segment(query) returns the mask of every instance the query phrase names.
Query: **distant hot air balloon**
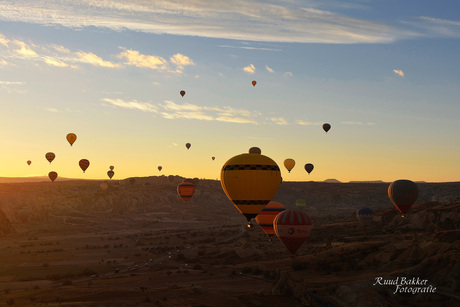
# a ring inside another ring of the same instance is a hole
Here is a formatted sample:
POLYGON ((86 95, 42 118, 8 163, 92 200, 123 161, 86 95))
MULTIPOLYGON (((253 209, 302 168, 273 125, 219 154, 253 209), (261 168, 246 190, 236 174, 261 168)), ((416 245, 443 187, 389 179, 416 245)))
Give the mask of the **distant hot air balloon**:
POLYGON ((306 240, 310 234, 312 226, 311 220, 305 212, 295 209, 283 211, 276 216, 273 223, 275 232, 277 236, 290 253, 294 255, 299 248, 306 240))
POLYGON ((115 166, 110 166, 109 169, 113 171, 114 167, 115 166))
POLYGON ((270 201, 268 205, 266 205, 264 209, 257 215, 255 219, 259 225, 262 230, 268 235, 269 239, 271 242, 271 238, 275 233, 273 225, 273 222, 275 218, 280 212, 285 210, 285 208, 281 203, 274 201, 270 201))
POLYGON ((49 172, 48 176, 52 182, 54 182, 58 175, 55 171, 50 171, 52 172, 49 172))
POLYGON ((186 143, 186 145, 185 145, 187 149, 190 149, 191 145, 190 143, 186 143))
POLYGON ((162 166, 158 166, 158 170, 161 171, 162 170, 162 166))
POLYGON ((198 180, 200 179, 196 177, 192 179, 191 182, 196 185, 198 184, 200 180, 198 180))
MULTIPOLYGON (((134 178, 130 178, 129 181, 132 186, 135 182, 135 179, 134 178)), ((113 175, 112 174, 112 176, 113 176, 113 175)))
POLYGON ((46 152, 45 158, 51 163, 55 158, 55 154, 52 152, 48 152, 47 154, 46 152))
POLYGON ((304 199, 297 199, 296 201, 296 205, 297 209, 301 210, 305 208, 306 206, 306 200, 304 199))
POLYGON ((388 194, 390 199, 402 214, 402 218, 404 215, 410 208, 417 199, 418 197, 418 188, 416 184, 410 180, 406 180, 402 179, 403 180, 397 180, 390 184, 388 188, 388 194))
POLYGON ((308 173, 309 174, 311 173, 314 167, 313 164, 309 163, 306 163, 304 167, 305 169, 308 173))
POLYGON ((188 182, 184 180, 183 182, 178 185, 177 190, 178 193, 182 199, 186 202, 188 202, 194 194, 195 190, 195 184, 188 182))
POLYGON ((323 129, 326 133, 330 130, 331 126, 330 124, 326 123, 324 123, 322 127, 323 127, 323 129))
POLYGON ((213 162, 215 159, 214 155, 212 158, 213 162))
POLYGON ((171 183, 175 180, 175 176, 171 175, 168 176, 168 181, 171 183))
POLYGON ((290 172, 293 168, 295 165, 295 160, 290 158, 288 158, 284 160, 284 165, 288 171, 290 174, 290 172))
MULTIPOLYGON (((183 90, 182 91, 181 89, 180 94, 183 98, 186 93, 184 90, 183 90)), ((193 95, 192 94, 192 96, 193 96, 193 95)))
POLYGON ((30 167, 31 164, 31 160, 28 160, 27 163, 30 167))
POLYGON ((76 134, 72 133, 68 133, 70 134, 67 134, 66 138, 67 140, 70 144, 72 146, 74 142, 75 142, 77 138, 76 134))
POLYGON ((111 180, 114 175, 114 171, 110 170, 107 172, 108 177, 109 177, 111 180))
POLYGON ((254 86, 258 83, 254 80, 251 82, 253 86, 254 86))
POLYGON ((371 224, 373 220, 374 214, 373 210, 367 207, 364 207, 357 210, 356 215, 358 220, 362 225, 366 226, 371 224))
POLYGON ((276 193, 281 182, 281 177, 280 170, 275 161, 268 157, 261 154, 261 150, 256 147, 251 147, 248 153, 238 155, 231 158, 223 165, 221 172, 221 185, 226 195, 235 206, 246 218, 248 222, 248 227, 251 227, 250 220, 258 215, 262 210, 271 200, 276 193))
POLYGON ((108 184, 104 182, 99 185, 101 190, 104 191, 108 188, 108 184))
POLYGON ((85 170, 89 167, 90 163, 89 160, 85 159, 81 159, 79 162, 79 164, 80 168, 84 171, 82 172, 85 173, 85 170))

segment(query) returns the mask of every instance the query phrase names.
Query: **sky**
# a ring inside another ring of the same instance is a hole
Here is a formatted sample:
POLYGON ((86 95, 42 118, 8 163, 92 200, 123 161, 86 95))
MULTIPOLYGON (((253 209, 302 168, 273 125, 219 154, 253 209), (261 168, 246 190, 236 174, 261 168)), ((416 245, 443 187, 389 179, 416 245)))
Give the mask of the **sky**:
POLYGON ((221 167, 229 159, 255 146, 278 164, 284 181, 320 181, 332 178, 345 182, 351 181, 408 179, 416 181, 443 182, 460 181, 460 25, 460 2, 369 0, 344 1, 248 0, 138 1, 116 0, 2 0, 0 4, 0 149, 0 177, 46 176, 51 170, 66 178, 106 179, 109 166, 114 165, 115 179, 142 176, 175 175, 219 180, 221 167), (287 157, 296 160, 295 166, 289 174, 282 163, 287 157), (90 167, 83 173, 78 164, 79 159, 89 159, 90 167), (67 133, 75 133, 78 139, 71 147, 66 139, 67 133), (45 159, 46 152, 54 152, 57 156, 51 164, 45 159), (304 168, 305 163, 312 163, 315 169, 308 175, 304 168), (332 128, 327 134, 322 128, 323 123, 329 123, 332 128), (188 151, 185 143, 192 143, 188 151))

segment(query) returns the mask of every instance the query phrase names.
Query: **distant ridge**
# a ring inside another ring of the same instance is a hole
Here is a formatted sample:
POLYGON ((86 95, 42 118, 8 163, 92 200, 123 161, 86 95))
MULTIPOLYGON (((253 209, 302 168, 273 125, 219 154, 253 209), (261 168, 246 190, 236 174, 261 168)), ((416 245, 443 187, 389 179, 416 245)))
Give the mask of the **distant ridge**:
MULTIPOLYGON (((31 182, 37 182, 50 181, 50 179, 46 176, 35 176, 33 177, 0 177, 0 183, 12 183, 31 182)), ((80 180, 97 180, 95 179, 79 179, 62 177, 58 177, 57 181, 61 181, 80 180)))
POLYGON ((371 180, 369 181, 349 181, 349 183, 387 183, 381 180, 371 180))
POLYGON ((327 179, 322 182, 331 183, 340 183, 342 182, 336 179, 327 179))

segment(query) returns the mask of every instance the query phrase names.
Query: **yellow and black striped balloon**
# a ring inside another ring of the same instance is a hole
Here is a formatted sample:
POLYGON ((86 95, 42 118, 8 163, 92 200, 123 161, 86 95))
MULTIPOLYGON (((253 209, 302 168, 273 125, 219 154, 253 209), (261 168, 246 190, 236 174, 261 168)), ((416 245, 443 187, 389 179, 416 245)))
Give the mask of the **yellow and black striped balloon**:
POLYGON ((252 147, 248 153, 238 155, 231 158, 223 165, 221 172, 221 185, 226 195, 235 206, 246 218, 249 222, 251 218, 256 217, 272 199, 276 193, 282 180, 280 170, 275 161, 268 157, 261 154, 261 150, 256 147, 252 147))

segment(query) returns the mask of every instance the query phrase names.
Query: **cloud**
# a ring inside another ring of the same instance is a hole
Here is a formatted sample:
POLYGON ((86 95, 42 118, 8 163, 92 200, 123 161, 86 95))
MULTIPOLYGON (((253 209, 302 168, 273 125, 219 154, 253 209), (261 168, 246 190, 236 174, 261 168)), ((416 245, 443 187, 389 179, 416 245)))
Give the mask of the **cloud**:
POLYGON ((341 122, 341 124, 348 125, 360 125, 364 124, 362 122, 352 121, 344 121, 346 122, 341 122))
POLYGON ((44 62, 49 65, 59 67, 65 67, 69 66, 68 64, 62 61, 47 57, 47 58, 44 59, 44 62))
POLYGON ((109 61, 105 61, 100 57, 94 54, 95 53, 79 52, 75 52, 75 53, 79 59, 83 62, 96 66, 111 68, 115 68, 120 67, 120 65, 109 61))
MULTIPOLYGON (((208 37, 248 41, 271 42, 326 43, 350 44, 355 43, 388 43, 399 39, 410 38, 421 34, 409 28, 397 27, 393 24, 373 21, 352 16, 358 8, 352 7, 338 11, 351 13, 349 15, 332 12, 338 8, 336 2, 310 1, 265 1, 257 0, 237 1, 218 0, 210 1, 204 0, 188 1, 176 0, 160 1, 146 0, 142 1, 122 0, 103 1, 95 0, 76 1, 70 0, 21 0, 2 0, 0 4, 0 20, 48 25, 53 26, 58 25, 77 29, 93 26, 120 31, 126 29, 149 33, 208 37)), ((372 6, 365 9, 373 10, 372 6)))
POLYGON ((48 108, 44 109, 46 110, 53 113, 59 113, 62 111, 57 110, 59 109, 53 108, 48 108))
POLYGON ((293 73, 291 72, 286 72, 283 74, 287 77, 293 77, 293 73))
POLYGON ((275 123, 279 125, 288 125, 288 124, 287 120, 282 117, 278 117, 280 118, 270 118, 268 119, 275 123))
POLYGON ((33 50, 32 50, 30 46, 29 46, 24 42, 16 40, 15 40, 12 42, 21 48, 15 50, 15 52, 23 56, 30 57, 34 57, 38 56, 36 52, 33 50))
POLYGON ((167 62, 164 58, 156 56, 139 54, 139 51, 133 50, 127 50, 122 52, 117 56, 120 58, 125 58, 126 60, 125 64, 142 68, 148 68, 156 70, 167 70, 168 68, 167 62))
POLYGON ((8 65, 8 62, 5 60, 4 59, 0 59, 0 67, 8 65))
POLYGON ((393 69, 393 72, 398 75, 402 77, 404 77, 404 72, 401 70, 393 69))
POLYGON ((271 51, 282 51, 282 49, 275 48, 259 47, 241 46, 223 45, 218 45, 218 47, 227 48, 234 48, 250 50, 254 50, 271 51))
POLYGON ((266 66, 266 70, 271 73, 275 72, 274 71, 273 69, 268 66, 266 66))
POLYGON ((9 40, 7 39, 6 38, 4 35, 0 34, 0 45, 5 45, 3 46, 8 47, 9 40))
POLYGON ((176 72, 182 73, 184 66, 193 65, 194 65, 194 62, 187 56, 178 53, 170 57, 170 62, 177 66, 176 72))
POLYGON ((26 83, 19 81, 0 81, 0 85, 23 85, 26 83))
POLYGON ((255 66, 252 64, 249 65, 243 68, 244 71, 250 74, 254 74, 255 72, 255 66))
POLYGON ((158 113, 158 108, 152 104, 148 103, 139 102, 135 100, 131 101, 124 101, 120 99, 116 99, 104 98, 103 101, 115 106, 123 108, 130 109, 139 110, 145 112, 158 113))
POLYGON ((323 123, 316 122, 316 123, 304 121, 302 120, 297 120, 296 123, 300 125, 306 126, 315 125, 322 125, 323 123))

